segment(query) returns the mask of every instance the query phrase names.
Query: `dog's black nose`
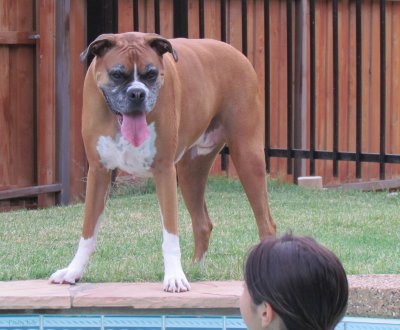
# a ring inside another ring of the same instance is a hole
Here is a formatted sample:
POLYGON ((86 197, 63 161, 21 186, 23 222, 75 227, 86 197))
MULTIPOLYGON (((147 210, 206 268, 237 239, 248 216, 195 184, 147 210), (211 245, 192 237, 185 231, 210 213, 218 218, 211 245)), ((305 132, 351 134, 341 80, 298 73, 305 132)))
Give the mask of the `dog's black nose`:
POLYGON ((144 89, 142 88, 134 87, 127 89, 127 95, 130 101, 136 104, 136 105, 140 105, 144 100, 146 96, 146 93, 144 89))

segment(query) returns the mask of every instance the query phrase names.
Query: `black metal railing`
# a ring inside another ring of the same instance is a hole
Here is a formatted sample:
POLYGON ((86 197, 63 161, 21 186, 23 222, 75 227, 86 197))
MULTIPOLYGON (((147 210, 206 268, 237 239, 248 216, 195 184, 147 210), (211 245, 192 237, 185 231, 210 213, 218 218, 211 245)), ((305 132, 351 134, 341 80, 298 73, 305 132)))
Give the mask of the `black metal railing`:
MULTIPOLYGON (((292 77, 291 24, 292 19, 291 14, 292 0, 286 0, 287 14, 288 66, 287 70, 288 88, 287 102, 288 112, 288 122, 287 149, 271 149, 269 132, 270 122, 269 85, 269 67, 270 63, 269 44, 265 46, 266 75, 265 82, 266 89, 265 93, 266 99, 266 144, 267 170, 270 170, 269 157, 286 157, 288 160, 287 173, 292 174, 291 160, 295 158, 309 159, 310 165, 310 175, 315 175, 315 160, 333 160, 333 176, 338 176, 338 161, 354 161, 356 165, 356 178, 362 178, 362 163, 370 162, 379 163, 379 174, 381 180, 385 179, 385 165, 389 163, 400 164, 400 154, 386 154, 386 16, 386 0, 380 0, 380 138, 380 153, 362 153, 362 87, 362 0, 356 0, 356 99, 356 152, 339 152, 339 65, 338 60, 339 56, 338 15, 338 0, 332 0, 333 44, 333 146, 332 151, 324 151, 316 150, 316 55, 315 26, 315 0, 309 0, 310 20, 310 29, 309 33, 310 39, 310 119, 309 126, 310 146, 308 150, 292 149, 292 116, 293 112, 291 86, 292 77)), ((265 1, 265 24, 269 26, 269 1, 265 1)), ((265 40, 269 41, 269 27, 265 26, 265 40)))

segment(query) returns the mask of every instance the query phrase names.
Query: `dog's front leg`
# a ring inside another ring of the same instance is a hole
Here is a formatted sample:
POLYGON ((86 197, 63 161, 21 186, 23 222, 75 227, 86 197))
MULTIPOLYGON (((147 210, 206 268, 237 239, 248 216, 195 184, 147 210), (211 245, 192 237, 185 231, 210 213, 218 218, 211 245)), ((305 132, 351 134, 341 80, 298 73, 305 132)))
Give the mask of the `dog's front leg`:
POLYGON ((80 240, 76 254, 68 267, 59 270, 52 274, 50 278, 50 282, 55 283, 66 283, 73 284, 80 280, 83 274, 91 256, 95 250, 96 246, 96 236, 105 205, 108 194, 111 175, 111 171, 107 170, 100 165, 98 165, 89 167, 86 193, 86 197, 83 228, 82 231, 82 236, 80 240))
POLYGON ((163 230, 163 238, 162 249, 164 261, 164 279, 163 283, 164 291, 173 292, 184 292, 190 290, 190 286, 182 269, 180 248, 178 232, 177 192, 176 171, 175 167, 172 163, 170 166, 157 168, 153 169, 153 174, 160 207, 163 230))

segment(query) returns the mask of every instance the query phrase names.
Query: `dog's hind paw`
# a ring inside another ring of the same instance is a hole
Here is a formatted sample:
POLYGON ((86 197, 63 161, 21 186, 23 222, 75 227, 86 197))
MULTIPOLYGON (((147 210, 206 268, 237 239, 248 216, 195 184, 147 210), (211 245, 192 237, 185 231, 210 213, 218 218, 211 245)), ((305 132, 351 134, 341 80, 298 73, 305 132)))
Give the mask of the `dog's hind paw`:
POLYGON ((64 269, 59 270, 52 274, 49 279, 50 283, 57 284, 74 284, 80 280, 81 276, 80 272, 77 270, 68 268, 64 268, 64 269))

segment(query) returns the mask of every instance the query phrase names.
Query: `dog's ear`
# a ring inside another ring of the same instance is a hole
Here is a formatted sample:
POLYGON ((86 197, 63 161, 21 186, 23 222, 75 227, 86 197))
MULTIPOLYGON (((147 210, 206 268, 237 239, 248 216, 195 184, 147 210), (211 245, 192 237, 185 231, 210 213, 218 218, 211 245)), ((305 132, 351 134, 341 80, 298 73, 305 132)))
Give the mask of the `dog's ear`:
POLYGON ((102 56, 111 48, 115 45, 115 38, 113 34, 103 34, 99 36, 98 36, 80 55, 80 58, 81 62, 85 61, 87 58, 89 54, 90 54, 101 57, 102 56))
POLYGON ((150 47, 154 49, 158 55, 162 56, 163 54, 167 52, 171 53, 176 63, 177 61, 178 63, 178 55, 176 51, 172 46, 172 45, 167 39, 155 34, 148 37, 147 42, 150 46, 150 47))

